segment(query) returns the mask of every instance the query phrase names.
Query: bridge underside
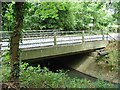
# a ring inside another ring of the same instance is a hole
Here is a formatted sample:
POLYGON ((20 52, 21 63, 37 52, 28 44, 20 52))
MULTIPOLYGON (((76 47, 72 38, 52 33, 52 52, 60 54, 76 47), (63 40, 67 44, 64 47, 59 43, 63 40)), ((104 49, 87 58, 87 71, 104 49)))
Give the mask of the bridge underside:
POLYGON ((108 43, 108 41, 96 41, 92 42, 86 42, 78 44, 69 45, 61 46, 55 46, 43 48, 38 47, 40 48, 31 48, 20 50, 22 51, 20 55, 20 59, 22 60, 26 60, 40 58, 46 58, 59 56, 64 55, 78 53, 87 51, 92 50, 93 50, 106 47, 106 46, 108 43))

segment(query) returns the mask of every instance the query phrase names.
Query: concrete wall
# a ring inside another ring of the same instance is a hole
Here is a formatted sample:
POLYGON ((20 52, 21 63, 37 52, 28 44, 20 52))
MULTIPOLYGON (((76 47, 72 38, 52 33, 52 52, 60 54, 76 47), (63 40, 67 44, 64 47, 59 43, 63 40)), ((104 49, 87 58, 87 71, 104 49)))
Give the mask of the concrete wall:
POLYGON ((22 51, 20 55, 20 59, 23 60, 33 59, 38 58, 42 58, 47 57, 45 58, 49 57, 53 57, 61 55, 69 54, 74 53, 81 52, 89 50, 97 49, 105 47, 108 43, 107 41, 97 41, 93 42, 86 42, 78 44, 69 45, 61 46, 57 46, 42 48, 34 48, 24 49, 20 50, 22 51))

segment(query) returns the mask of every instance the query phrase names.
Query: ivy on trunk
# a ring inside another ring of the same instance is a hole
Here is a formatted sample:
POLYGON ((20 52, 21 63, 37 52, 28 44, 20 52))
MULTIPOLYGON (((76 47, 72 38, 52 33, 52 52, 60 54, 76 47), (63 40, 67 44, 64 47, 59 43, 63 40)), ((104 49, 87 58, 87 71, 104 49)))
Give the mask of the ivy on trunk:
POLYGON ((15 23, 14 30, 11 36, 10 41, 10 56, 11 60, 10 65, 11 65, 11 69, 10 76, 11 74, 10 78, 10 82, 14 85, 14 88, 19 89, 20 85, 19 87, 19 79, 20 67, 19 69, 20 62, 19 53, 20 55, 19 51, 20 53, 19 47, 19 43, 21 35, 22 28, 23 24, 23 10, 24 12, 23 8, 24 10, 23 4, 24 6, 24 2, 15 2, 14 6, 15 8, 14 7, 16 15, 14 16, 16 16, 15 19, 16 17, 15 23))

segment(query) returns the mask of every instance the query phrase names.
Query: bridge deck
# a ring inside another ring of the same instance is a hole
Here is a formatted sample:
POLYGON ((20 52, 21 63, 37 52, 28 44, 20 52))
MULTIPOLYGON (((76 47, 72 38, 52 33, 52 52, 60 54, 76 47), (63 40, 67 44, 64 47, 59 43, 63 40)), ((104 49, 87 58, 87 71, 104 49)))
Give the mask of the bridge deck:
POLYGON ((88 42, 76 44, 70 45, 55 46, 43 48, 34 48, 22 49, 22 52, 20 56, 21 58, 19 59, 24 60, 39 58, 43 58, 54 57, 62 55, 77 53, 83 52, 88 50, 92 50, 96 49, 103 48, 108 44, 108 41, 97 41, 93 42, 88 42))

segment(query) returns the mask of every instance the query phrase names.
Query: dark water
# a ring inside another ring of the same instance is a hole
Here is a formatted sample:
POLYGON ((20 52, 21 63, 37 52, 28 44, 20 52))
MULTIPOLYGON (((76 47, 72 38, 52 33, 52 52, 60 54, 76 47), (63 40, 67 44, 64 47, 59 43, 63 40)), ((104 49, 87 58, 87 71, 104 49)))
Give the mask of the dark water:
POLYGON ((89 53, 78 53, 80 54, 69 55, 69 54, 65 56, 59 56, 54 58, 50 58, 44 59, 45 58, 41 59, 39 59, 29 60, 32 62, 28 62, 33 66, 40 65, 42 67, 46 67, 50 70, 54 72, 57 70, 61 69, 64 70, 68 69, 68 66, 66 65, 71 64, 77 62, 78 60, 82 60, 83 57, 84 59, 84 57, 89 55, 89 53))
POLYGON ((47 67, 50 71, 55 72, 59 70, 61 70, 65 72, 67 71, 68 76, 70 76, 72 78, 76 77, 82 79, 86 78, 90 80, 95 81, 97 80, 97 78, 88 76, 89 75, 86 75, 83 73, 75 70, 69 67, 68 68, 68 64, 72 64, 73 63, 78 62, 78 60, 81 60, 82 63, 83 58, 87 56, 89 56, 90 53, 88 52, 86 53, 82 53, 71 55, 62 56, 53 58, 45 59, 39 60, 41 59, 31 60, 34 62, 31 62, 31 65, 34 66, 40 65, 42 67, 40 68, 47 67))

